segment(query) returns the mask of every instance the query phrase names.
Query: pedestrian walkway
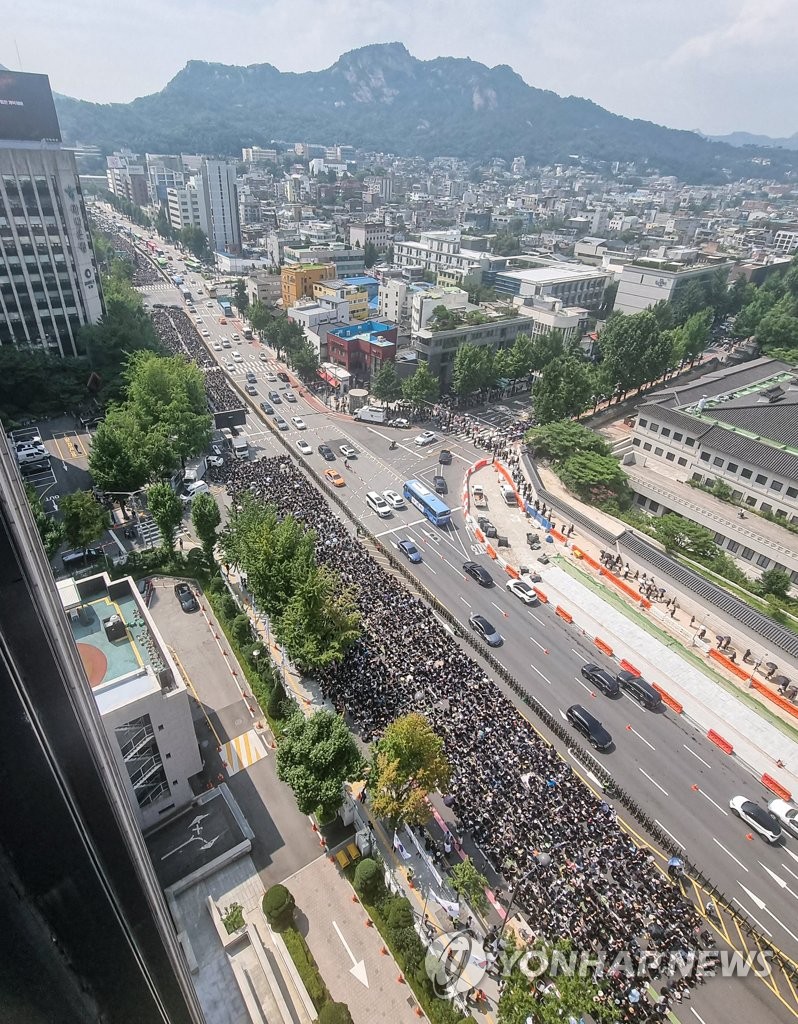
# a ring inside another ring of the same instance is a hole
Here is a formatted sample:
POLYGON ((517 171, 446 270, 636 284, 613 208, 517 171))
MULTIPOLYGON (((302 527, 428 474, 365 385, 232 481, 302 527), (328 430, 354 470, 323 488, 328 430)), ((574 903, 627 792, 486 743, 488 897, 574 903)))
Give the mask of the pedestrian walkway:
POLYGON ((252 729, 222 745, 222 759, 228 774, 231 776, 269 755, 260 734, 256 730, 252 729))

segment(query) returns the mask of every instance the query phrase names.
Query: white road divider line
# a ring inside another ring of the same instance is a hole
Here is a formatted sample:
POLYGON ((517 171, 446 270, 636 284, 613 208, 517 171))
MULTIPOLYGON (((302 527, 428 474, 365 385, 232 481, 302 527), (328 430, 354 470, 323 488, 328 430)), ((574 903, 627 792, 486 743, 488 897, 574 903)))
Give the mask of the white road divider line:
POLYGON ((667 797, 668 795, 667 791, 657 782, 642 768, 638 766, 638 770, 658 789, 667 797))
POLYGON ((547 678, 535 665, 531 665, 531 667, 547 684, 551 686, 553 684, 547 678))
POLYGON ((703 763, 706 767, 711 769, 711 765, 707 762, 701 757, 687 744, 683 744, 683 747, 696 758, 703 763))
POLYGON ((532 618, 533 618, 543 626, 545 626, 546 625, 544 621, 539 616, 532 612, 529 612, 532 618))
POLYGON ((541 651, 545 651, 547 649, 533 637, 530 637, 530 639, 541 651))
POLYGON ((713 842, 738 864, 747 874, 749 870, 748 867, 741 862, 738 858, 713 836, 712 838, 713 842))
POLYGON ((661 829, 672 839, 677 846, 684 850, 685 846, 678 840, 676 838, 658 819, 654 819, 655 823, 661 829))
POLYGON ((650 749, 655 750, 656 748, 647 740, 635 729, 631 728, 631 732, 633 733, 639 738, 647 745, 648 745, 650 749))
POLYGON ((462 595, 458 595, 460 600, 468 607, 470 608, 471 606, 465 599, 462 595))
POLYGON ((701 789, 699 788, 698 792, 706 799, 716 807, 724 816, 728 816, 728 812, 712 798, 706 793, 701 789))
POLYGON ((741 909, 745 914, 749 918, 764 932, 769 936, 772 937, 772 931, 762 924, 738 898, 734 897, 732 902, 736 902, 741 909))
POLYGON ((789 887, 789 884, 774 872, 766 865, 763 862, 759 861, 760 864, 781 889, 785 890, 791 894, 794 898, 798 899, 798 895, 789 887))

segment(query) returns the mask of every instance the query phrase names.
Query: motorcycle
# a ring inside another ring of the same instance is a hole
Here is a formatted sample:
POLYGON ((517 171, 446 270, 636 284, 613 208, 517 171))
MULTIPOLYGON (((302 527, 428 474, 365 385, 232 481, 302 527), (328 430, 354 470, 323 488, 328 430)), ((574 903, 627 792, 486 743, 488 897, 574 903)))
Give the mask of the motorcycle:
POLYGON ((389 450, 393 451, 397 449, 398 445, 396 441, 392 441, 389 446, 389 450))

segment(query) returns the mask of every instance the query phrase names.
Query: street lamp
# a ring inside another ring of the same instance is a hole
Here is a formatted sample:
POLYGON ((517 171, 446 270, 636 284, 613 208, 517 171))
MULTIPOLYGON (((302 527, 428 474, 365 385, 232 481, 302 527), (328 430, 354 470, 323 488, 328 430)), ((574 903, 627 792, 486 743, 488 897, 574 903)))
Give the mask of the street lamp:
POLYGON ((523 876, 517 880, 510 893, 510 897, 506 909, 505 916, 503 920, 496 939, 497 945, 500 941, 508 921, 510 920, 512 908, 517 894, 520 888, 538 868, 549 866, 551 858, 548 853, 542 852, 536 852, 534 855, 535 862, 523 876))

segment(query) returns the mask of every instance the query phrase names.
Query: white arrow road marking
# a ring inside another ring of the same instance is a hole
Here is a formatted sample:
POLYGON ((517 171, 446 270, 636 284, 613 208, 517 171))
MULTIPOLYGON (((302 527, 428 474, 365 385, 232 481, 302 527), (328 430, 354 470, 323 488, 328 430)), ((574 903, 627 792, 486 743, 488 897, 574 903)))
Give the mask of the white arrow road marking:
POLYGON ((712 838, 714 843, 719 847, 741 867, 744 871, 748 872, 749 870, 743 863, 722 844, 713 836, 712 838))
POLYGON ((763 863, 764 862, 759 861, 760 864, 764 869, 781 888, 789 892, 794 898, 798 899, 798 896, 789 887, 788 883, 779 876, 763 863))
POLYGON ((798 942, 798 937, 778 919, 762 900, 740 883, 738 883, 743 890, 755 904, 758 908, 766 913, 789 935, 798 942))
POLYGON ((656 748, 647 740, 635 729, 631 728, 631 732, 633 733, 645 743, 651 748, 649 749, 655 750, 656 748))
POLYGON ((657 788, 667 797, 668 795, 667 791, 646 772, 645 770, 638 766, 639 771, 657 788))
POLYGON ((683 747, 697 759, 703 763, 708 769, 712 766, 701 757, 687 744, 683 744, 683 747))
POLYGON ((785 853, 791 857, 798 864, 798 856, 792 851, 789 848, 783 847, 781 852, 785 853))
POLYGON ((701 789, 699 789, 698 792, 711 803, 726 816, 728 816, 728 812, 720 805, 716 801, 710 797, 701 789))
POLYGON ((794 878, 798 881, 798 874, 797 874, 784 864, 782 862, 781 867, 794 878))
POLYGON ((350 973, 362 984, 367 988, 369 987, 365 965, 363 960, 356 960, 337 923, 333 920, 332 924, 347 954, 351 960, 353 965, 350 969, 350 973))

